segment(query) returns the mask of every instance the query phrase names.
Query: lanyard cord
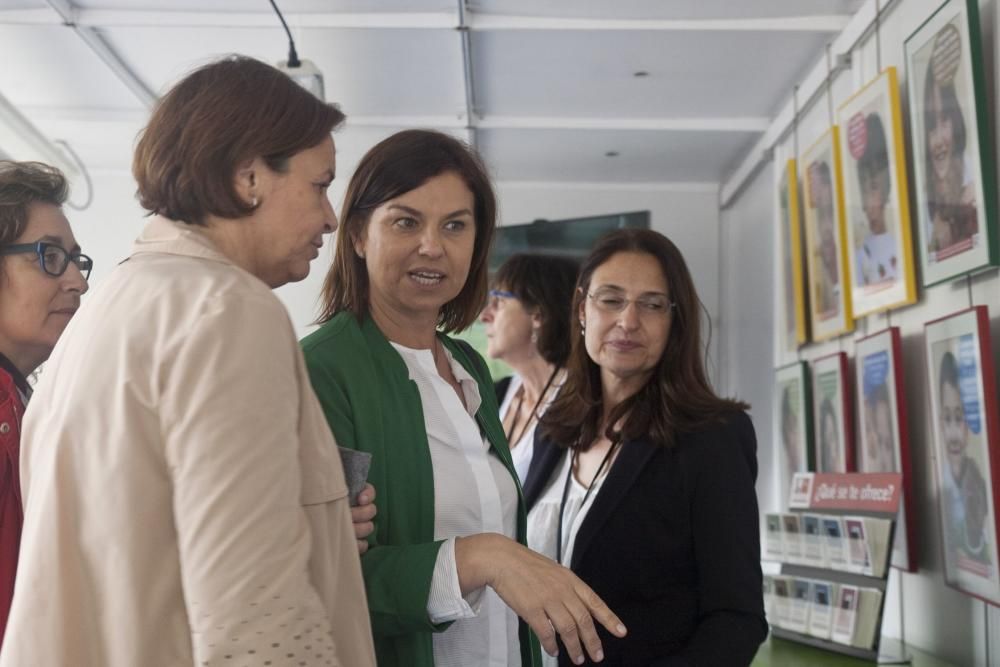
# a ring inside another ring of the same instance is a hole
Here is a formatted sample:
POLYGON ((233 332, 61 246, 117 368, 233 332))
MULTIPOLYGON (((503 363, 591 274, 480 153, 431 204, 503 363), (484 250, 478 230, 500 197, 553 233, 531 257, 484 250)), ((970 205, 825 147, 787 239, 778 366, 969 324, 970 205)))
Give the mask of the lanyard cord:
MULTIPOLYGON (((569 469, 565 481, 560 503, 557 529, 556 562, 561 564, 562 558, 563 527, 565 508, 574 467, 577 460, 577 449, 573 449, 569 469)), ((600 465, 586 489, 583 500, 580 506, 582 508, 586 503, 597 480, 600 476, 605 467, 609 464, 611 457, 618 447, 620 443, 616 442, 611 444, 600 465)))
POLYGON ((519 390, 520 395, 514 411, 514 419, 511 424, 509 429, 505 434, 510 448, 514 447, 523 437, 532 421, 537 417, 537 411, 541 403, 560 369, 557 365, 550 375, 547 382, 535 403, 529 416, 524 425, 520 431, 516 440, 512 440, 511 437, 515 430, 520 416, 520 412, 523 402, 525 392, 523 383, 519 390))

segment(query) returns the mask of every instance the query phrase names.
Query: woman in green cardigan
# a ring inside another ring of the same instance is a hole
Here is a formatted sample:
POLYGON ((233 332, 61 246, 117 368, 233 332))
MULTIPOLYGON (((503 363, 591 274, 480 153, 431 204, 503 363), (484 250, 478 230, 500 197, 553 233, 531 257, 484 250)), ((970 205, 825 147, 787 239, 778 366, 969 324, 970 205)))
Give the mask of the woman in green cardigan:
POLYGON ((541 657, 532 629, 548 652, 555 655, 557 633, 574 662, 603 657, 594 619, 618 637, 626 630, 601 600, 569 570, 525 548, 525 507, 498 415, 493 386, 483 360, 467 346, 444 335, 470 326, 486 302, 487 258, 495 227, 496 204, 490 181, 478 157, 459 141, 437 132, 414 130, 398 133, 378 144, 363 158, 347 189, 335 259, 324 285, 322 327, 302 341, 310 377, 339 445, 373 453, 369 480, 378 491, 378 511, 369 548, 362 561, 378 661, 383 667, 494 665, 538 665, 541 657))

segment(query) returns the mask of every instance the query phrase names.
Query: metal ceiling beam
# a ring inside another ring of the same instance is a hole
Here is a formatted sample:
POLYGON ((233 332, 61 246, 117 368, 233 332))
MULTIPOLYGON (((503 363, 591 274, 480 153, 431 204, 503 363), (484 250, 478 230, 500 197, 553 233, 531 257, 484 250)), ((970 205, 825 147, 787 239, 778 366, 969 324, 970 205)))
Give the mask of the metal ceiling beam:
MULTIPOLYGON (((719 202, 720 208, 728 207, 762 166, 772 159, 774 147, 785 137, 792 127, 795 115, 792 101, 790 98, 769 125, 762 136, 720 188, 719 202)), ((882 20, 900 3, 895 0, 867 0, 840 34, 835 38, 830 47, 830 53, 835 61, 849 61, 849 54, 873 32, 876 16, 876 5, 880 6, 882 20)), ((825 50, 819 60, 799 86, 800 114, 810 108, 825 93, 828 75, 825 50)))
MULTIPOLYGON (((794 16, 759 18, 683 20, 556 18, 478 14, 467 13, 463 6, 459 16, 449 12, 409 12, 363 13, 323 12, 285 14, 289 24, 303 29, 344 28, 418 29, 453 29, 463 26, 473 32, 520 30, 573 31, 609 31, 719 32, 740 31, 769 32, 813 32, 836 33, 844 29, 852 17, 845 15, 794 16)), ((73 8, 74 25, 86 27, 200 27, 228 28, 273 27, 273 15, 268 12, 206 12, 73 8)), ((0 23, 53 23, 52 18, 39 10, 0 10, 0 23)), ((45 0, 51 4, 68 5, 67 0, 45 0)))
MULTIPOLYGON (((75 25, 94 27, 156 27, 273 28, 275 19, 272 11, 248 12, 211 12, 115 9, 98 9, 72 8, 75 25)), ((302 12, 284 14, 290 26, 301 28, 354 28, 453 29, 458 25, 455 12, 391 12, 383 13, 302 12)), ((9 9, 0 11, 0 23, 41 24, 58 23, 47 10, 9 9)))
POLYGON ((458 18, 458 25, 456 29, 459 33, 461 41, 461 49, 463 73, 463 85, 465 108, 465 124, 468 142, 473 148, 477 146, 477 138, 476 128, 479 116, 475 101, 474 73, 472 59, 471 35, 469 29, 469 17, 467 13, 466 0, 457 0, 458 18))
POLYGON ((844 29, 851 17, 846 15, 799 16, 763 18, 671 20, 646 19, 556 18, 476 14, 470 28, 475 31, 528 30, 567 31, 665 31, 670 32, 709 31, 713 32, 728 31, 782 32, 838 32, 844 29))
POLYGON ((487 116, 475 124, 478 129, 543 129, 639 131, 745 132, 760 133, 768 128, 771 119, 764 117, 719 117, 709 118, 697 117, 623 118, 495 116, 487 116))
POLYGON ((0 94, 0 153, 12 159, 41 161, 60 168, 72 183, 82 174, 77 166, 17 108, 0 94))
POLYGON ((78 36, 132 92, 142 104, 151 109, 158 97, 152 91, 111 47, 94 27, 80 24, 76 18, 80 11, 73 6, 69 0, 45 0, 50 8, 59 15, 63 25, 72 29, 78 36))
MULTIPOLYGON (((515 129, 538 130, 599 130, 622 131, 716 132, 745 132, 760 133, 768 129, 771 120, 765 117, 676 117, 636 118, 548 117, 495 115, 480 117, 474 112, 472 116, 472 128, 476 130, 486 129, 493 130, 515 129)), ((33 118, 42 120, 102 123, 121 123, 144 124, 148 118, 146 112, 135 110, 25 106, 22 110, 33 118)), ((401 116, 349 115, 348 126, 382 128, 429 127, 448 129, 469 128, 465 118, 458 116, 401 116)))

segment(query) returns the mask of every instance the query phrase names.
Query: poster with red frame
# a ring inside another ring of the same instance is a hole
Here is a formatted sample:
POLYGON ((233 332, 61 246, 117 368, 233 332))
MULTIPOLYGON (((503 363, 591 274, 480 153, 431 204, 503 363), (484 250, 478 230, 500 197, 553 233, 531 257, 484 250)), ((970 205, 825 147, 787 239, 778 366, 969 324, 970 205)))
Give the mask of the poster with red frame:
POLYGON ((917 570, 915 505, 913 498, 911 465, 900 331, 898 327, 891 327, 856 340, 856 393, 858 405, 857 417, 860 435, 856 463, 859 472, 868 473, 898 472, 902 474, 903 495, 898 517, 892 556, 892 566, 912 572, 917 570))
POLYGON ((848 380, 848 365, 846 353, 839 352, 834 354, 816 359, 812 364, 812 393, 814 436, 814 459, 816 472, 839 473, 855 471, 851 389, 848 380))
POLYGON ((942 528, 945 581, 950 586, 995 605, 1000 605, 1000 571, 998 567, 997 535, 1000 531, 996 512, 1000 502, 1000 490, 997 485, 1000 474, 996 380, 990 340, 988 308, 977 306, 925 324, 925 347, 928 372, 932 438, 935 452, 937 490, 942 528))

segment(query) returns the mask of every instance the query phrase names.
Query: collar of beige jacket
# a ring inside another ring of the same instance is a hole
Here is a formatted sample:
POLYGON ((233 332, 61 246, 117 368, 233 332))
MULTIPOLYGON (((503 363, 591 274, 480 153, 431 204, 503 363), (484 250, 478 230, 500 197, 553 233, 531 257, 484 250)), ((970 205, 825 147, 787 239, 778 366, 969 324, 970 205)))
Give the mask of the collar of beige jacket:
POLYGON ((177 221, 158 215, 153 215, 133 245, 132 255, 149 252, 175 254, 203 258, 229 264, 234 263, 217 248, 207 236, 201 232, 201 227, 177 221))

